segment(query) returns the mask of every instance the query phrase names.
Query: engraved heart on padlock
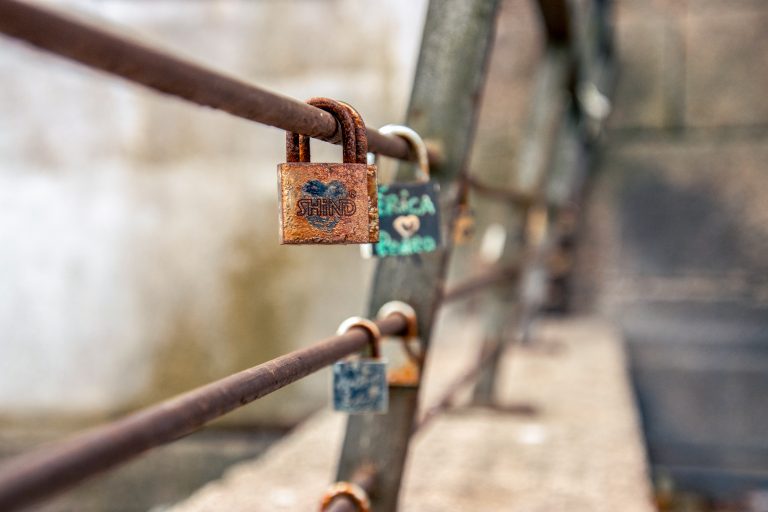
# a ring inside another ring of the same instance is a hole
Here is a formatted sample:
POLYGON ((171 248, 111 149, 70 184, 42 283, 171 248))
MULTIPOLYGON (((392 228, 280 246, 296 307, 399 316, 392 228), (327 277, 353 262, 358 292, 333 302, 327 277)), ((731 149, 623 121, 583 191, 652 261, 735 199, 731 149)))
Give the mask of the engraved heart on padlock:
POLYGON ((302 198, 298 202, 298 215, 306 218, 313 227, 330 233, 336 226, 342 217, 354 215, 356 208, 354 201, 355 193, 348 191, 347 187, 340 181, 334 180, 326 184, 319 180, 315 179, 306 182, 302 187, 302 198))
POLYGON ((416 215, 412 214, 397 217, 393 222, 394 229, 405 239, 411 238, 416 233, 417 233, 420 227, 420 218, 416 215))

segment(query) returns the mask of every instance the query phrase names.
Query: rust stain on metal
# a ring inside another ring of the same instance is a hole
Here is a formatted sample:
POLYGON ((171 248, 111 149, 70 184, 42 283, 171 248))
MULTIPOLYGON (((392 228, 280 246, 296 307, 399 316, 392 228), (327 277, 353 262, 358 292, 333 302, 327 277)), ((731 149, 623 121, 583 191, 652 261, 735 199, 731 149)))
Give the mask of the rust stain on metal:
POLYGON ((369 228, 368 237, 368 243, 377 243, 379 240, 379 222, 378 193, 377 170, 376 165, 367 165, 366 175, 367 179, 369 204, 368 217, 369 228))
MULTIPOLYGON (((332 143, 338 143, 340 139, 334 120, 327 112, 292 98, 258 87, 129 39, 67 17, 41 6, 13 0, 1 0, 0 5, 0 32, 27 42, 44 50, 170 95, 201 105, 224 111, 232 115, 260 123, 303 134, 332 143)), ((382 135, 372 128, 367 128, 371 151, 403 160, 415 160, 406 142, 398 137, 382 135)), ((429 154, 431 165, 439 165, 442 157, 439 151, 430 149, 429 154)))
POLYGON ((409 359, 405 364, 397 368, 392 368, 388 373, 388 382, 390 386, 405 387, 415 387, 419 385, 421 373, 420 369, 413 360, 409 359))
MULTIPOLYGON (((154 447, 169 443, 198 429, 208 422, 224 414, 281 388, 366 347, 369 342, 368 334, 359 329, 352 329, 348 333, 329 338, 309 347, 290 353, 167 400, 125 417, 58 443, 52 444, 0 463, 0 510, 7 511, 16 510, 70 487, 95 474, 116 466, 154 447)), ((399 314, 375 322, 384 336, 402 333, 408 325, 399 314)))
POLYGON ((380 320, 394 315, 402 317, 406 321, 407 329, 398 336, 402 349, 407 357, 405 363, 390 369, 388 373, 388 384, 392 387, 418 387, 421 376, 421 368, 425 359, 425 355, 422 349, 415 348, 414 345, 419 345, 418 319, 414 308, 408 303, 397 300, 386 302, 379 310, 377 316, 380 320))
POLYGON ((375 165, 366 165, 367 139, 362 118, 351 106, 328 98, 311 98, 308 103, 331 113, 341 125, 343 153, 343 163, 311 163, 309 137, 290 132, 286 137, 286 163, 278 165, 281 244, 331 244, 370 243, 378 241, 378 219, 377 174, 375 165))
POLYGON ((322 499, 320 508, 321 512, 330 510, 329 508, 338 498, 343 497, 350 501, 354 504, 354 509, 360 512, 370 512, 370 500, 364 489, 354 483, 341 481, 333 484, 326 492, 322 499))
MULTIPOLYGON (((369 215, 369 243, 376 243, 379 239, 379 221, 377 169, 376 165, 367 165, 367 177, 369 204, 368 217, 369 215)), ((338 102, 345 107, 346 107, 352 118, 355 127, 356 147, 356 151, 355 155, 357 163, 367 162, 368 148, 368 137, 366 128, 364 123, 362 117, 356 109, 347 103, 343 102, 338 102)))
POLYGON ((369 496, 375 491, 376 477, 376 467, 372 464, 364 464, 356 469, 352 477, 349 482, 338 482, 331 487, 322 498, 321 503, 321 511, 332 512, 349 512, 370 511, 370 505, 369 496), (357 497, 353 495, 346 491, 357 492, 357 497), (368 508, 364 508, 367 503, 368 508))
POLYGON ((280 210, 281 244, 328 244, 369 243, 369 208, 367 174, 367 166, 363 164, 335 164, 298 162, 278 165, 280 197, 280 210))

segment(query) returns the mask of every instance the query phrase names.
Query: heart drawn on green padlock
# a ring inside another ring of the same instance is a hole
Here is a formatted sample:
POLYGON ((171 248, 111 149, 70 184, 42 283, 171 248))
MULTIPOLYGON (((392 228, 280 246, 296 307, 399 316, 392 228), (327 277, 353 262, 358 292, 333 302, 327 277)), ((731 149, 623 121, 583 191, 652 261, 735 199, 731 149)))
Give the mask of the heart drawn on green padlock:
POLYGON ((393 227, 402 237, 404 239, 410 238, 417 233, 420 227, 420 220, 418 216, 413 214, 408 215, 398 216, 393 222, 393 227))

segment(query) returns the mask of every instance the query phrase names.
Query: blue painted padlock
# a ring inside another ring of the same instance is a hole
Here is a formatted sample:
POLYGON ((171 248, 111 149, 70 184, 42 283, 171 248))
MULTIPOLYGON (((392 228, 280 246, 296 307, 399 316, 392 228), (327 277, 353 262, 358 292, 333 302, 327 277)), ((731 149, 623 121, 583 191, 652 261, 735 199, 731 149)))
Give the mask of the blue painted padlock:
POLYGON ((333 366, 333 402, 334 410, 351 414, 372 413, 385 414, 388 408, 388 392, 387 369, 386 361, 380 358, 379 345, 381 334, 376 324, 369 320, 358 317, 351 317, 341 324, 337 333, 343 334, 353 327, 357 327, 367 330, 370 337, 371 357, 356 357, 336 362, 333 366))
POLYGON ((352 414, 361 413, 386 413, 388 406, 388 388, 386 363, 380 359, 353 359, 336 362, 333 366, 333 401, 335 410, 352 414))

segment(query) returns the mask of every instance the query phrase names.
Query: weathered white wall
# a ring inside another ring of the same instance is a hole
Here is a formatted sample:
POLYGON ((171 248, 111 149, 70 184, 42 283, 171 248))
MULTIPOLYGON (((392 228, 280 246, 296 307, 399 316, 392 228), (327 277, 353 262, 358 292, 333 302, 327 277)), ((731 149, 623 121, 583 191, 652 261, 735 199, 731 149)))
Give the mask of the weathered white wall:
MULTIPOLYGON (((249 366, 331 333, 342 318, 363 312, 370 265, 359 258, 357 247, 282 247, 278 245, 275 168, 284 159, 283 132, 168 98, 4 38, 0 38, 0 393, 0 416, 12 422, 41 416, 97 417, 145 404, 249 366)), ((106 18, 123 32, 292 97, 328 96, 346 100, 360 109, 369 125, 379 125, 402 120, 418 51, 426 1, 398 0, 385 2, 289 0, 188 2, 184 0, 48 2, 103 25, 106 18)), ((322 374, 239 413, 239 420, 287 420, 323 403, 327 387, 322 374)), ((317 159, 339 159, 338 148, 317 144, 317 159)))

